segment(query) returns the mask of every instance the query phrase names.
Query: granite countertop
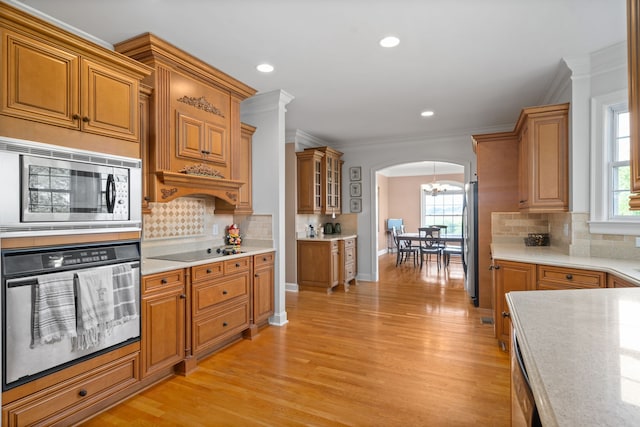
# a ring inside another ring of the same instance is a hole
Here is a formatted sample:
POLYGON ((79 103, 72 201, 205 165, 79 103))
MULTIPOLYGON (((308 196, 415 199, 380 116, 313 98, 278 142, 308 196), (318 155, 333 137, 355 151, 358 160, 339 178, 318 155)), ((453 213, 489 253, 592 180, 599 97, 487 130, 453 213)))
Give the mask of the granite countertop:
POLYGON ((640 286, 640 261, 634 260, 624 260, 608 258, 586 257, 580 257, 567 255, 562 253, 550 246, 542 247, 528 247, 523 244, 499 244, 493 243, 491 246, 491 252, 494 259, 565 267, 586 269, 600 271, 614 274, 635 284, 640 286))
POLYGON ((185 262, 156 259, 143 256, 141 264, 141 274, 146 275, 164 272, 214 262, 220 262, 242 257, 247 256, 251 256, 274 251, 274 248, 260 247, 242 246, 243 253, 237 254, 213 257, 214 258, 195 261, 185 262))
POLYGON ((350 238, 357 238, 357 234, 341 233, 343 234, 323 234, 318 236, 312 237, 298 237, 297 240, 312 241, 323 241, 342 240, 350 238))
POLYGON ((562 426, 636 426, 640 421, 640 289, 632 288, 594 289, 509 292, 506 297, 510 310, 512 323, 516 332, 542 423, 545 427, 562 426))

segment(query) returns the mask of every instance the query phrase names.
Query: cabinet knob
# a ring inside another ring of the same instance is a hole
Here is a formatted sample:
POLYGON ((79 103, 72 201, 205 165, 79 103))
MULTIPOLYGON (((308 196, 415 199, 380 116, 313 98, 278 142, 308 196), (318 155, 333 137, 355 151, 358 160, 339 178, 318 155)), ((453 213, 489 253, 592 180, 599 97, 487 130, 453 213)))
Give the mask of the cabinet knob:
POLYGON ((500 266, 498 265, 491 265, 489 268, 489 270, 499 270, 500 268, 500 266))
POLYGON ((168 282, 166 278, 162 278, 160 282, 162 283, 160 284, 167 284, 168 282))
POLYGON ((267 257, 263 257, 263 262, 266 262, 267 261, 267 257))
POLYGON ((222 293, 223 295, 227 295, 228 293, 228 291, 227 290, 223 290, 222 293))
POLYGON ((238 269, 240 267, 240 263, 236 263, 235 265, 238 269))
POLYGON ((180 294, 180 299, 186 299, 186 294, 180 294))
POLYGON ((222 326, 225 327, 229 326, 228 325, 228 323, 227 322, 223 322, 222 326))
POLYGON ((207 274, 211 274, 212 272, 212 270, 211 269, 207 269, 206 272, 207 274))
POLYGON ((82 116, 82 121, 85 123, 91 122, 90 121, 89 117, 84 116, 83 118, 82 116))
POLYGON ((257 274, 254 274, 254 277, 257 277, 255 278, 259 277, 259 274, 255 273, 257 274))
POLYGON ((508 312, 503 311, 501 314, 503 318, 510 318, 510 313, 508 312))
POLYGON ((87 395, 88 393, 86 389, 80 389, 78 395, 79 393, 79 396, 83 397, 87 395))
POLYGON ((79 120, 80 118, 81 117, 77 114, 73 114, 72 117, 73 120, 79 120))
POLYGON ((566 279, 568 280, 572 280, 573 278, 572 274, 566 274, 566 279))

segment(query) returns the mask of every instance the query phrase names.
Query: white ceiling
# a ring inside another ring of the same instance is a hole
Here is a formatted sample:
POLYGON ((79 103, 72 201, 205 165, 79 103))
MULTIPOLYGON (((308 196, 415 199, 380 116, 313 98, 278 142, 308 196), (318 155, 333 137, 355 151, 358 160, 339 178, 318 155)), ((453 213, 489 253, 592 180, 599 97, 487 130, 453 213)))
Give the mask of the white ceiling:
POLYGON ((478 133, 491 129, 512 128, 522 107, 539 105, 564 57, 584 55, 626 39, 625 0, 231 0, 24 0, 23 3, 112 44, 145 32, 151 32, 262 92, 281 89, 296 97, 287 107, 286 129, 298 129, 337 145, 478 133), (379 39, 391 33, 402 40, 396 49, 384 49, 378 46, 379 39), (254 70, 259 62, 270 62, 276 70, 267 76, 254 70), (424 108, 436 111, 432 118, 421 118, 419 114, 424 108))

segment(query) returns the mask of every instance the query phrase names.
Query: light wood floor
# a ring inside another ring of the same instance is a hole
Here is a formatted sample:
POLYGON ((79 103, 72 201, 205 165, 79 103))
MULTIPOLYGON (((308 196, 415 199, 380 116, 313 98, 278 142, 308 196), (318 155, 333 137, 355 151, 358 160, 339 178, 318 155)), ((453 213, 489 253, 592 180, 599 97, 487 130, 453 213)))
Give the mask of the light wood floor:
POLYGON ((330 295, 318 292, 287 293, 286 300, 289 323, 282 327, 269 326, 252 341, 242 341, 201 362, 197 370, 186 377, 175 377, 152 388, 85 423, 87 426, 317 426, 508 426, 510 419, 508 355, 500 351, 493 335, 493 326, 481 323, 482 315, 470 304, 464 291, 461 265, 453 260, 449 270, 438 271, 433 264, 424 267, 422 272, 410 265, 395 266, 395 254, 380 257, 380 282, 361 282, 347 293, 341 289, 330 295))

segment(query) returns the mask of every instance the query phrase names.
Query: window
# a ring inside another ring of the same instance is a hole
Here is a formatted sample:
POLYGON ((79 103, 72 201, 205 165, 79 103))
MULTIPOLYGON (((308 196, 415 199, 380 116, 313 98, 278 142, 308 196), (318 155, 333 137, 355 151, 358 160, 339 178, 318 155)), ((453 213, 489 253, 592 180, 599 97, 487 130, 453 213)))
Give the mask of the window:
POLYGON ((610 120, 607 122, 610 123, 610 159, 608 163, 609 188, 610 197, 609 200, 609 218, 613 219, 621 217, 636 216, 640 215, 640 211, 630 211, 628 199, 630 194, 630 150, 629 113, 626 105, 617 105, 609 108, 610 120))
POLYGON ((462 235, 462 213, 464 196, 464 192, 462 186, 449 183, 446 191, 435 194, 423 187, 421 192, 423 209, 422 218, 422 226, 437 225, 447 225, 447 234, 462 235))
POLYGON ((591 216, 589 224, 591 233, 606 234, 636 234, 640 223, 640 211, 629 211, 628 202, 630 191, 630 162, 629 116, 626 90, 596 97, 592 101, 592 121, 594 126, 592 134, 591 181, 592 194, 591 203, 591 216))

